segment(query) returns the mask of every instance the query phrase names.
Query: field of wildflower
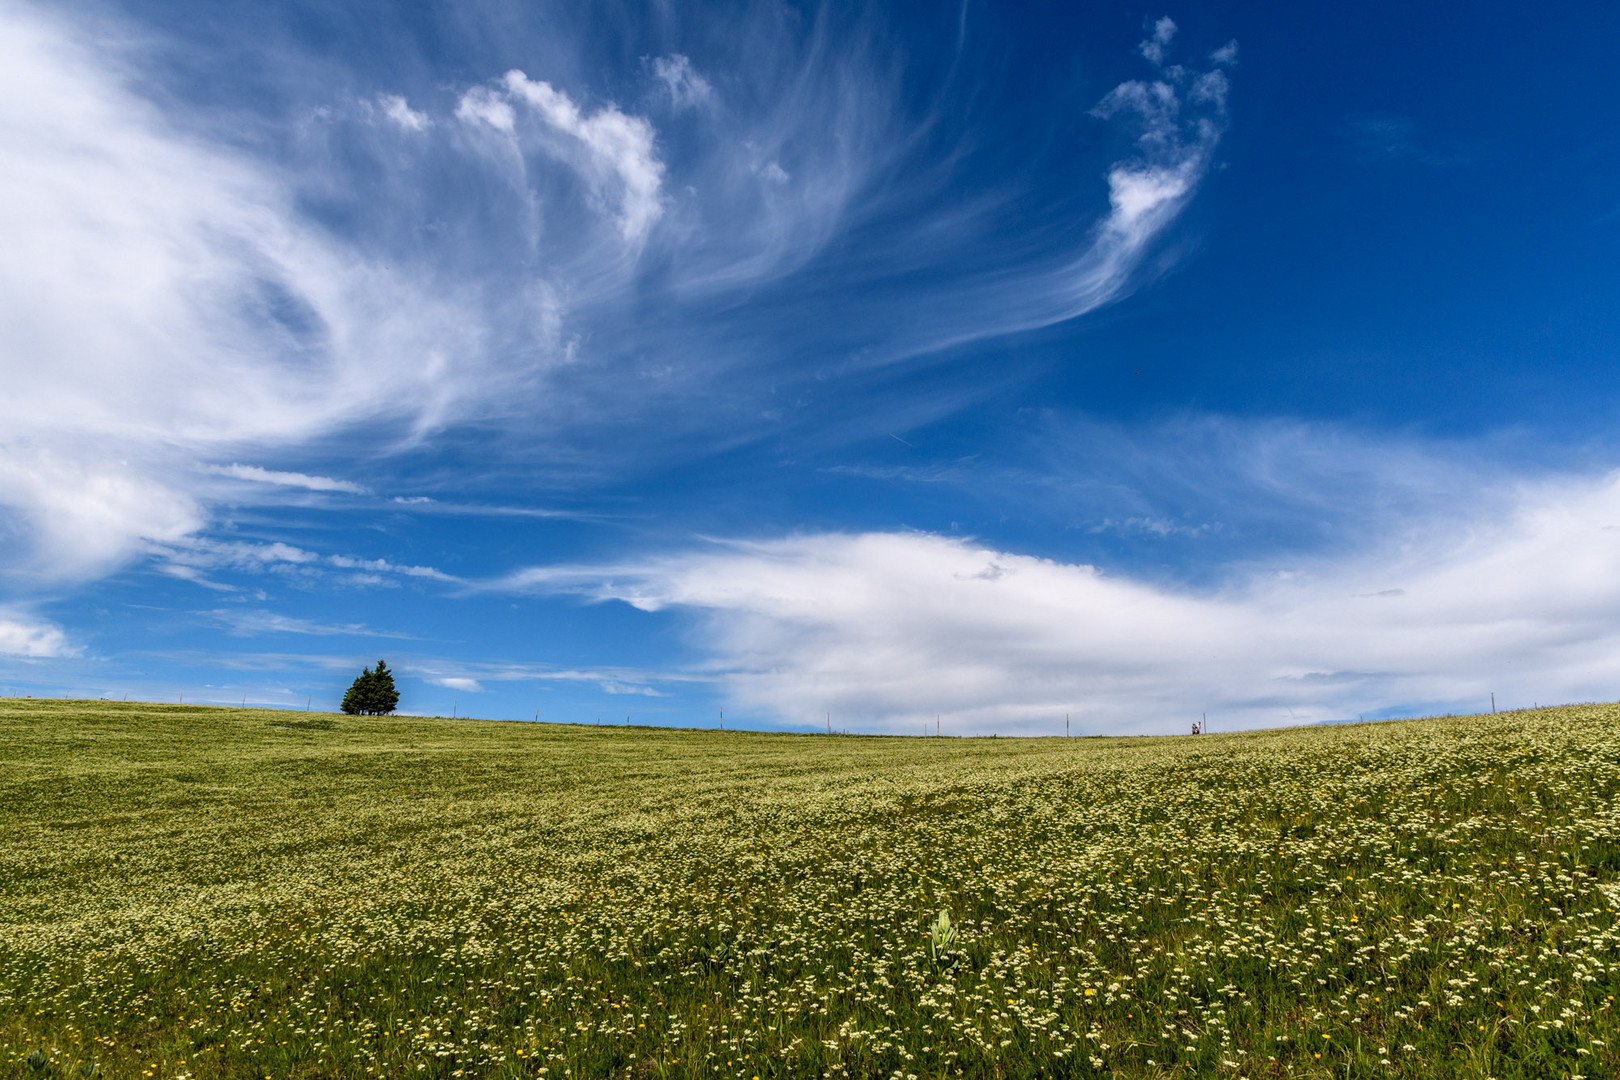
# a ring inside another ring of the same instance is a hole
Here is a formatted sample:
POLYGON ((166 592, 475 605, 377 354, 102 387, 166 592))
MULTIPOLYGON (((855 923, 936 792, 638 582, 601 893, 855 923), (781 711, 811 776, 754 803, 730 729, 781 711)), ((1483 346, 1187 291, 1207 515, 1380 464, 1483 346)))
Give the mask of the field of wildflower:
POLYGON ((1612 1077, 1620 1074, 1614 999, 1620 979, 1620 706, 1583 706, 1486 716, 1180 738, 1030 740, 816 736, 338 716, 128 704, 1 700, 0 718, 0 1075, 71 1077, 685 1077, 689 1078, 1162 1077, 1612 1077))

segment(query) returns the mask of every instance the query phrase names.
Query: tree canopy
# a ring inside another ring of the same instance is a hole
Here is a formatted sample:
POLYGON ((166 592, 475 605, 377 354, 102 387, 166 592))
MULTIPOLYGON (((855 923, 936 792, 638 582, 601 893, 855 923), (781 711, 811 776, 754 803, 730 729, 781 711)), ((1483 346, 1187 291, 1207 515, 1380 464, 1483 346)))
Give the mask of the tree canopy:
POLYGON ((395 687, 393 677, 384 660, 379 659, 374 669, 367 666, 353 682, 342 700, 341 709, 345 714, 385 715, 393 712, 398 703, 400 695, 395 687))

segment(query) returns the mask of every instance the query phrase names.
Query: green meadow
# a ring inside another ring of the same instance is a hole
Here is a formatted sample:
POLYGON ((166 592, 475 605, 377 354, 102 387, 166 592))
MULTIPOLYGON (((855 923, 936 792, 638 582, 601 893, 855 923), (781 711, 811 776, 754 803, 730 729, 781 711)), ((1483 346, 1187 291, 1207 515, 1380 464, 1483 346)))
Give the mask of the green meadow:
POLYGON ((924 1078, 929 1077, 1609 1077, 1620 1075, 1620 931, 1620 706, 1578 706, 1499 715, 1193 737, 1041 740, 846 737, 345 716, 119 703, 0 700, 0 1075, 146 1077, 924 1078))

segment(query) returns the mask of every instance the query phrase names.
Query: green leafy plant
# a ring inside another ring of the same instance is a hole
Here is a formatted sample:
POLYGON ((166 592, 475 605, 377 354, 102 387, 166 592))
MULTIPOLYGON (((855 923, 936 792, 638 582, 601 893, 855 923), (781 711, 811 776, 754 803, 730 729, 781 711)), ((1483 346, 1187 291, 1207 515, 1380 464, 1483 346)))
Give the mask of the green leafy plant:
POLYGON ((931 957, 938 965, 941 952, 948 952, 958 937, 958 928, 953 925, 948 911, 940 910, 930 928, 929 940, 931 957))

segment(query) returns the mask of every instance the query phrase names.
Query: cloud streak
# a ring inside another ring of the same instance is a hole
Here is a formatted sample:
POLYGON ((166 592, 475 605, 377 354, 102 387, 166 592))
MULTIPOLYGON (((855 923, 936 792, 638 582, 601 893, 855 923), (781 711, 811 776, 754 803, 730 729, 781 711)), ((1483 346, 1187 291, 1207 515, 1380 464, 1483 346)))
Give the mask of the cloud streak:
POLYGON ((430 657, 408 657, 403 661, 405 673, 413 677, 420 677, 433 684, 451 688, 483 691, 485 683, 587 683, 610 695, 660 698, 668 695, 656 686, 667 683, 690 684, 711 682, 711 677, 695 672, 651 672, 627 667, 610 667, 583 669, 550 667, 536 664, 481 662, 468 663, 430 657))
POLYGON ((415 579, 448 584, 459 583, 459 578, 432 567, 401 563, 382 558, 366 558, 343 554, 322 554, 282 542, 263 543, 189 538, 170 546, 154 546, 150 553, 164 573, 221 591, 235 591, 235 586, 215 582, 207 576, 210 572, 224 570, 252 575, 273 574, 292 582, 334 581, 354 585, 396 585, 400 579, 415 579))
POLYGON ((233 464, 228 466, 214 466, 204 470, 210 473, 255 483, 289 487, 321 492, 341 492, 353 494, 369 494, 369 489, 353 482, 296 472, 269 470, 255 466, 233 464))
POLYGON ((332 624, 282 615, 274 612, 215 609, 200 614, 225 627, 234 636, 256 636, 274 634, 288 634, 314 636, 357 636, 396 639, 410 639, 411 635, 395 632, 376 630, 359 623, 332 624))

